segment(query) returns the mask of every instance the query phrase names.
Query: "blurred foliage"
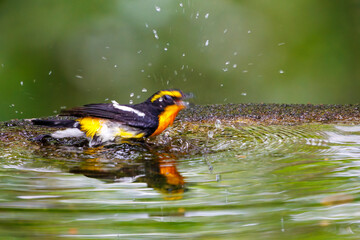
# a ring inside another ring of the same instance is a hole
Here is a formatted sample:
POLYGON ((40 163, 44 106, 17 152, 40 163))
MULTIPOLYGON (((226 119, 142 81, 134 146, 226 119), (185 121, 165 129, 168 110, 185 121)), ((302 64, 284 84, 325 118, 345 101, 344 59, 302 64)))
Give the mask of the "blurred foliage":
POLYGON ((123 1, 79 0, 75 1, 21 0, 2 0, 0 4, 0 119, 39 117, 56 113, 62 108, 94 102, 102 102, 115 99, 123 103, 142 101, 159 89, 176 87, 195 93, 194 103, 252 102, 301 103, 358 103, 360 86, 359 71, 359 1, 295 0, 291 1, 281 0, 275 2, 266 0, 246 1, 219 1, 209 0, 189 1, 143 0, 123 1))

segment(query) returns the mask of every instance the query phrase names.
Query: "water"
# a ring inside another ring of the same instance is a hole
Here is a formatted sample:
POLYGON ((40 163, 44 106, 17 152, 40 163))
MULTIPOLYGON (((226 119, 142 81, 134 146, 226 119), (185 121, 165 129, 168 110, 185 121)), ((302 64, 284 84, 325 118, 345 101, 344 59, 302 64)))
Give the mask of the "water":
POLYGON ((358 239, 360 215, 359 207, 360 143, 360 126, 305 125, 301 126, 231 126, 218 122, 213 126, 204 124, 191 131, 182 131, 171 139, 165 134, 161 135, 155 143, 113 145, 96 149, 63 145, 35 146, 21 139, 13 139, 0 142, 0 236, 5 239, 51 239, 55 238, 78 239, 262 239, 358 239))

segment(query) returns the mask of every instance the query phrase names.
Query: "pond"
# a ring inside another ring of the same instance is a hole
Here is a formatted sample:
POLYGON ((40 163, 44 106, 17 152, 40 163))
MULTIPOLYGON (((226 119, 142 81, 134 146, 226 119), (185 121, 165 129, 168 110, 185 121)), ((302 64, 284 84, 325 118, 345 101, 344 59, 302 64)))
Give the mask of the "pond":
POLYGON ((172 138, 164 134, 155 141, 144 143, 124 143, 95 148, 59 143, 36 144, 19 138, 0 142, 0 236, 7 239, 170 239, 358 239, 360 216, 359 204, 360 146, 360 126, 306 124, 295 126, 229 126, 218 122, 213 127, 205 124, 196 130, 205 133, 200 137, 190 132, 179 132, 178 137, 172 138))

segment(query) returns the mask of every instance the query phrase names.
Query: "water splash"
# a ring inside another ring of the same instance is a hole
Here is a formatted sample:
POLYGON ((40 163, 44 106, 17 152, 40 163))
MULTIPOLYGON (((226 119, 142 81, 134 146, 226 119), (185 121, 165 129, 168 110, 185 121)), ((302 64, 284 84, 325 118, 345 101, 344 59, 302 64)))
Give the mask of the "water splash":
POLYGON ((206 40, 205 45, 206 46, 210 45, 209 44, 209 40, 206 40))
POLYGON ((209 132, 208 130, 208 136, 209 138, 213 138, 214 134, 214 132, 210 130, 209 132))

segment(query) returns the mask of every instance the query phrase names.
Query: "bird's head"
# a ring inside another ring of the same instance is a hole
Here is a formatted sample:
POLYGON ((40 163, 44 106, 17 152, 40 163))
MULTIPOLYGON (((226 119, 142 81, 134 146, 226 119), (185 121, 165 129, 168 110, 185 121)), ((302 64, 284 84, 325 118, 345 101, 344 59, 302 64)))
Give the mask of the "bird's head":
POLYGON ((183 100, 189 96, 185 94, 182 91, 174 89, 170 89, 168 90, 161 90, 152 95, 147 101, 148 102, 162 109, 164 109, 169 106, 173 106, 177 108, 178 108, 179 111, 184 108, 187 107, 188 103, 184 101, 183 100))

